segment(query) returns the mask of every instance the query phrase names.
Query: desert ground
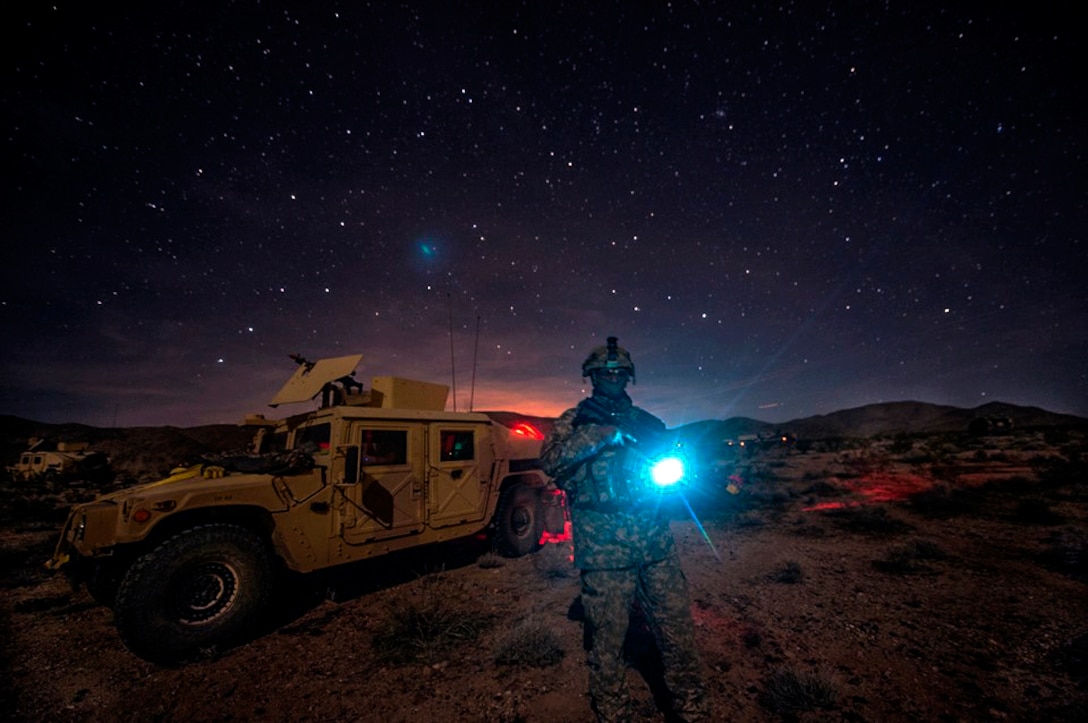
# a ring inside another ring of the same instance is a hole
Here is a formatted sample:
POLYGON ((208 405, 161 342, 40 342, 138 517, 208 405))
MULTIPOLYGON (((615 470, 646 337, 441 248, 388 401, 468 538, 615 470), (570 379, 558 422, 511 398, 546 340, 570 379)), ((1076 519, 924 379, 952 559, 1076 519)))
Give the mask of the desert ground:
MULTIPOLYGON (((951 434, 829 440, 736 451, 667 505, 691 592, 699 649, 715 721, 1088 721, 1088 468, 1083 430, 1025 430, 993 438, 951 434), (743 484, 735 496, 722 491, 731 476, 743 484)), ((110 611, 41 566, 51 553, 68 506, 96 490, 7 481, 0 504, 0 719, 16 721, 474 721, 560 723, 591 720, 583 658, 578 577, 566 542, 549 544, 533 555, 513 560, 495 556, 486 540, 472 539, 314 577, 288 579, 259 635, 234 649, 209 650, 204 659, 173 668, 146 663, 122 647, 110 611)), ((655 645, 634 611, 628 643, 629 678, 639 721, 663 720, 655 645)))

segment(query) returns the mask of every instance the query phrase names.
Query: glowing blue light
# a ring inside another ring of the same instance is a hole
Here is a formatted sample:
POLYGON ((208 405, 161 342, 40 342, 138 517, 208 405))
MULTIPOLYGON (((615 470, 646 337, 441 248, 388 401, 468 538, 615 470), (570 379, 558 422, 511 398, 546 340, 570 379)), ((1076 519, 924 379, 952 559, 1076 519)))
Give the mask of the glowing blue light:
POLYGON ((650 473, 651 479, 656 486, 663 487, 669 487, 675 485, 683 479, 684 475, 684 465, 682 459, 675 457, 665 457, 653 464, 650 473))

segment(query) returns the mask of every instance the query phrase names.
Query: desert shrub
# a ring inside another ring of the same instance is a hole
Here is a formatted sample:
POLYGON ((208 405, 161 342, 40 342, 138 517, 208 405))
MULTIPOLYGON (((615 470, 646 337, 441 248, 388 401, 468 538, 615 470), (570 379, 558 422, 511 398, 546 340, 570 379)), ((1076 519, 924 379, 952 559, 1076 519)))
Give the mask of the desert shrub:
POLYGON ((914 447, 914 439, 907 437, 897 437, 889 444, 888 449, 889 453, 898 456, 904 455, 912 451, 914 447))
POLYGON ((803 581, 803 573, 800 564, 795 561, 788 561, 772 574, 771 578, 774 582, 786 584, 795 584, 803 581))
POLYGON ((1044 430, 1043 435, 1044 441, 1051 446, 1058 446, 1070 442, 1070 435, 1069 430, 1059 427, 1055 427, 1044 430))
POLYGON ((824 513, 832 519, 837 526, 848 531, 881 536, 898 534, 910 530, 910 525, 903 521, 891 515, 884 506, 856 505, 830 510, 824 513))
POLYGON ((800 537, 812 538, 823 537, 826 533, 825 529, 819 525, 811 524, 809 517, 799 517, 794 521, 792 526, 788 530, 790 533, 800 537))
POLYGON ((932 541, 923 539, 914 541, 910 546, 917 558, 923 560, 943 560, 947 558, 947 554, 941 546, 932 541))
POLYGON ((883 559, 874 561, 874 567, 883 572, 891 574, 914 574, 931 571, 925 563, 929 561, 945 559, 947 556, 943 549, 937 544, 927 540, 918 540, 910 544, 890 550, 883 559))
POLYGON ((575 575, 576 571, 573 565, 572 556, 572 549, 570 543, 552 543, 546 545, 532 556, 534 569, 545 579, 558 580, 569 578, 575 575))
POLYGON ((19 489, 4 491, 11 494, 0 507, 0 522, 16 524, 20 529, 30 529, 35 527, 50 526, 63 522, 67 516, 69 506, 59 495, 50 493, 40 493, 35 489, 19 489))
POLYGON ((905 456, 900 460, 904 463, 920 467, 927 467, 937 462, 937 458, 928 452, 916 452, 905 456))
POLYGON ((516 666, 546 667, 556 664, 562 660, 564 652, 558 637, 553 630, 541 622, 531 619, 522 622, 504 634, 495 647, 493 659, 497 665, 516 666))
POLYGON ((747 495, 747 498, 750 508, 758 508, 771 510, 782 508, 789 504, 791 498, 788 490, 778 489, 760 491, 753 491, 747 495))
POLYGON ((844 438, 826 438, 818 441, 818 451, 833 453, 856 448, 858 445, 856 440, 844 438))
POLYGON ((781 669, 776 671, 765 681, 763 690, 759 697, 760 704, 772 713, 783 716, 790 716, 800 712, 834 707, 838 696, 837 687, 830 677, 819 673, 799 673, 789 669, 781 669))
POLYGON ((1050 456, 1041 458, 1033 458, 1032 463, 1036 469, 1041 483, 1048 488, 1052 488, 1070 485, 1083 485, 1088 484, 1088 461, 1082 458, 1078 450, 1070 450, 1067 457, 1050 456))
POLYGON ((402 600, 390 607, 385 618, 373 638, 373 645, 379 656, 391 662, 400 664, 418 661, 430 661, 442 656, 455 647, 476 640, 489 623, 487 617, 470 609, 458 608, 448 597, 439 593, 434 584, 426 584, 419 599, 410 598, 402 600))
POLYGON ((842 494, 842 489, 824 479, 815 482, 802 491, 802 494, 826 497, 838 496, 842 494))
POLYGON ((742 634, 741 639, 744 645, 748 649, 753 649, 759 647, 762 643, 762 636, 759 630, 749 627, 742 634))
POLYGON ((489 551, 480 556, 477 560, 477 566, 483 569, 495 569, 503 567, 506 563, 506 559, 497 553, 489 551))
POLYGON ((1035 485, 1034 481, 1022 475, 1017 475, 1012 477, 991 479, 985 483, 983 487, 978 489, 979 494, 984 493, 989 497, 993 497, 999 495, 1017 497, 1021 496, 1026 489, 1032 489, 1035 485))
POLYGON ((957 481, 959 477, 959 467, 950 461, 944 460, 932 463, 928 468, 929 474, 933 479, 949 483, 953 483, 957 481))
POLYGON ((1011 518, 1018 523, 1025 524, 1054 525, 1061 522, 1061 516, 1053 510, 1051 503, 1042 497, 1032 496, 1023 499, 1016 503, 1011 518))
POLYGON ((1088 579, 1088 532, 1079 528, 1069 527, 1064 527, 1050 534, 1045 549, 1039 556, 1039 561, 1045 566, 1058 572, 1082 579, 1088 579))
POLYGON ((766 525, 767 521, 757 511, 746 511, 738 514, 733 518, 732 523, 734 527, 739 529, 746 528, 757 528, 766 525))
POLYGON ((913 511, 924 516, 939 519, 946 519, 957 516, 977 512, 978 506, 977 497, 966 490, 954 488, 948 485, 938 485, 910 496, 907 501, 908 507, 913 511))

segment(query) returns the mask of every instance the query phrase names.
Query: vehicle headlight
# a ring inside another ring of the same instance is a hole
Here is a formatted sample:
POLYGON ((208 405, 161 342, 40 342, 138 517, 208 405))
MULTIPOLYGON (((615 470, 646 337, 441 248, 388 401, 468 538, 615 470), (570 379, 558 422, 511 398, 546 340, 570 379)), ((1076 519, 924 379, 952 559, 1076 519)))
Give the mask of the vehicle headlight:
POLYGON ((70 542, 81 541, 84 537, 87 525, 87 518, 85 513, 80 513, 78 518, 74 522, 69 529, 67 537, 70 542))

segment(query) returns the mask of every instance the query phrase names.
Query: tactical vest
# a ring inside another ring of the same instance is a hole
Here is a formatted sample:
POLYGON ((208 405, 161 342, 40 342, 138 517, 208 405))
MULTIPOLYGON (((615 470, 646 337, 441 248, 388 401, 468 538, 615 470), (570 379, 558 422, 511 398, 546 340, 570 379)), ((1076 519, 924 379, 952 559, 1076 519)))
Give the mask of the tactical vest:
MULTIPOLYGON (((603 512, 629 511, 647 502, 651 491, 647 478, 648 457, 637 447, 632 444, 607 448, 581 465, 571 479, 568 492, 568 501, 573 507, 591 509, 603 512)), ((621 429, 630 428, 640 423, 649 427, 648 419, 664 428, 656 418, 633 407, 614 415, 592 399, 586 399, 580 405, 573 423, 575 427, 587 424, 599 424, 614 425, 621 429)))

